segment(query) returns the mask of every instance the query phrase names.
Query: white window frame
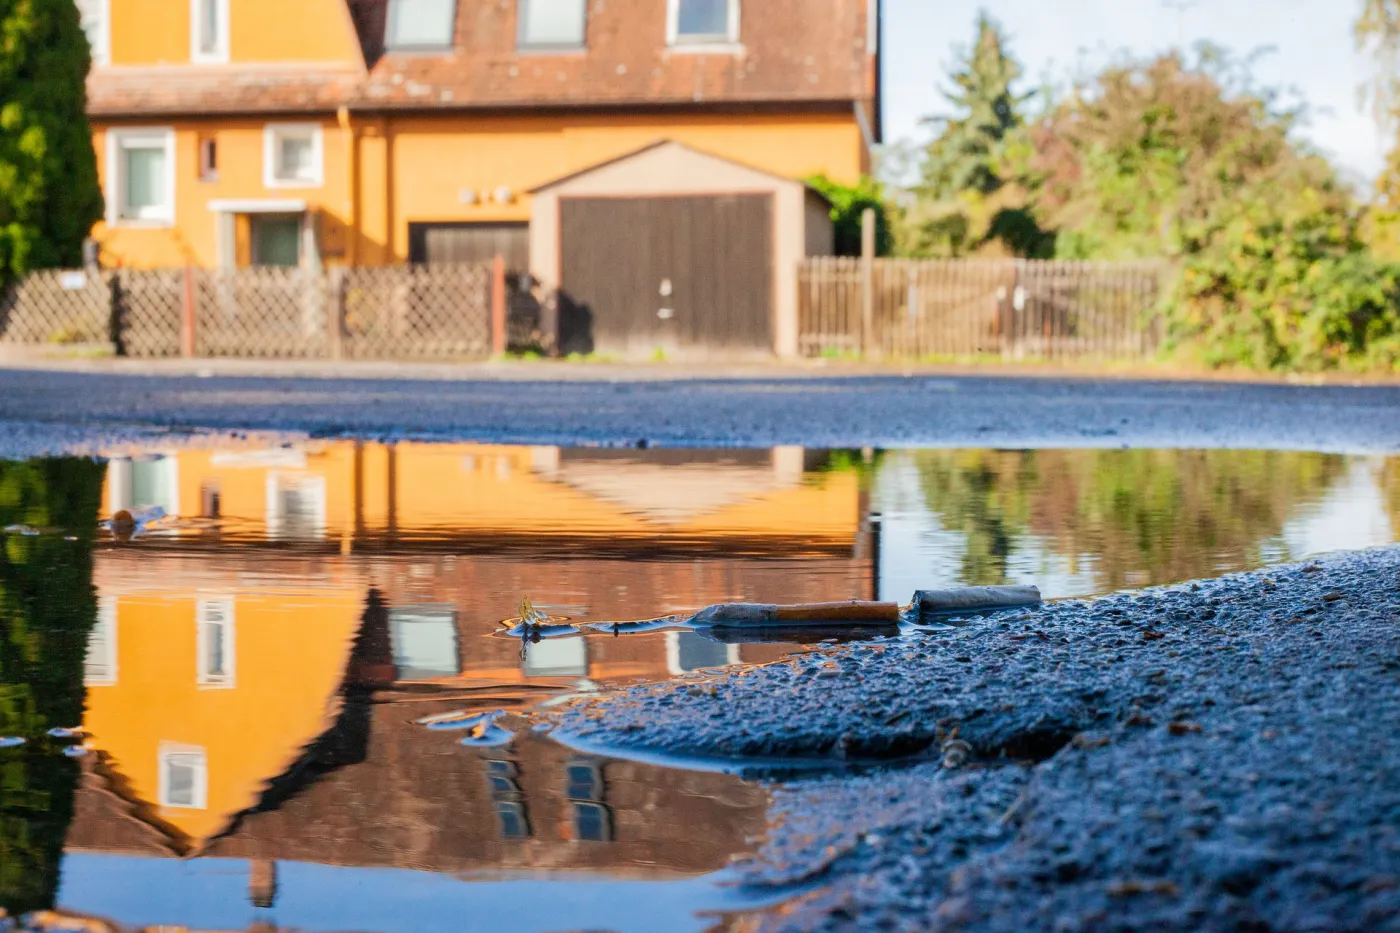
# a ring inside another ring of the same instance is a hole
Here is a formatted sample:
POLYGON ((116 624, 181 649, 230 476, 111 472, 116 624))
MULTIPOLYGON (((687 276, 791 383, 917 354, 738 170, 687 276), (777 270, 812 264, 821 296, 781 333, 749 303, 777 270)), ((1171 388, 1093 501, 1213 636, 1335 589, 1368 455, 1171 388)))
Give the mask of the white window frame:
POLYGON ((731 50, 739 47, 741 31, 740 0, 728 0, 728 28, 726 36, 713 38, 681 36, 679 32, 679 12, 680 0, 667 0, 667 46, 673 50, 718 51, 731 50))
POLYGON ((324 186, 324 130, 320 123, 269 123, 264 126, 264 186, 270 189, 307 188, 319 188, 324 186), (314 174, 311 180, 277 178, 278 143, 282 136, 291 134, 311 134, 314 174))
POLYGON ((90 633, 84 661, 84 687, 114 686, 118 683, 117 608, 117 597, 113 595, 99 594, 97 602, 97 615, 94 626, 90 633), (95 635, 103 636, 96 642, 103 652, 100 660, 92 657, 95 635), (94 672, 95 667, 100 673, 94 672))
POLYGON ((230 597, 202 597, 197 600, 196 619, 196 682, 199 687, 229 689, 236 686, 236 674, 235 601, 230 597), (216 607, 224 618, 222 637, 225 672, 219 675, 210 674, 205 668, 208 644, 208 636, 206 632, 206 617, 210 609, 216 607))
POLYGON ((158 800, 163 808, 207 810, 208 774, 207 753, 203 747, 162 742, 158 751, 158 800), (172 759, 177 756, 198 758, 192 763, 194 772, 193 791, 193 800, 189 803, 176 803, 171 801, 170 794, 168 767, 172 759))
POLYGON ((588 0, 576 0, 583 8, 583 33, 577 43, 532 43, 527 41, 526 30, 529 5, 537 0, 517 0, 516 6, 517 18, 516 49, 523 52, 551 53, 583 51, 587 49, 587 38, 589 17, 588 0))
POLYGON ((459 8, 459 0, 450 0, 449 29, 446 42, 442 44, 399 44, 393 28, 396 22, 393 7, 398 0, 387 0, 385 11, 387 19, 385 28, 384 45, 387 51, 397 53, 438 53, 450 51, 456 46, 456 31, 459 8))
POLYGON ((200 49, 200 28, 202 24, 203 0, 190 0, 190 59, 195 64, 221 64, 229 62, 229 24, 230 20, 229 0, 216 0, 216 50, 207 54, 200 49))
POLYGON ((145 227, 170 227, 174 225, 177 194, 176 187, 176 159, 175 132, 172 127, 110 128, 106 135, 106 182, 104 192, 107 210, 106 222, 110 226, 145 227), (125 197, 125 180, 121 155, 125 148, 152 148, 151 142, 157 142, 164 149, 166 162, 166 186, 169 203, 161 210, 142 217, 127 217, 122 214, 125 197), (136 142, 142 142, 148 145, 129 145, 136 142))
POLYGON ((86 0, 79 8, 80 12, 80 19, 83 12, 83 6, 88 6, 88 11, 98 16, 100 23, 99 37, 96 45, 90 42, 93 67, 104 67, 110 65, 111 53, 111 21, 110 0, 86 0))

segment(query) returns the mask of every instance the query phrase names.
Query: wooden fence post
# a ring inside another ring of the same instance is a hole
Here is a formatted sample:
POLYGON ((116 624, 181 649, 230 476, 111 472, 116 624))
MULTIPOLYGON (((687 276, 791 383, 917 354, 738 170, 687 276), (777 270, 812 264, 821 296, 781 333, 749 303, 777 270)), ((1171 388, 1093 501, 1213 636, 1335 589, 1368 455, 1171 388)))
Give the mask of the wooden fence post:
POLYGON ((491 286, 491 326, 492 356, 503 356, 507 350, 506 281, 504 257, 498 252, 493 259, 491 286))
POLYGON ((862 331, 861 348, 863 357, 870 357, 875 349, 874 320, 874 308, 875 302, 874 287, 875 229, 876 214, 873 208, 867 208, 862 212, 861 231, 862 235, 861 258, 861 323, 862 331))
POLYGON ((329 302, 326 310, 327 348, 329 359, 340 360, 344 358, 344 327, 346 304, 346 284, 347 270, 342 266, 337 266, 330 269, 329 286, 329 302))
POLYGON ((180 321, 181 355, 186 358, 196 357, 196 292, 193 265, 187 264, 184 269, 183 286, 183 296, 180 321))

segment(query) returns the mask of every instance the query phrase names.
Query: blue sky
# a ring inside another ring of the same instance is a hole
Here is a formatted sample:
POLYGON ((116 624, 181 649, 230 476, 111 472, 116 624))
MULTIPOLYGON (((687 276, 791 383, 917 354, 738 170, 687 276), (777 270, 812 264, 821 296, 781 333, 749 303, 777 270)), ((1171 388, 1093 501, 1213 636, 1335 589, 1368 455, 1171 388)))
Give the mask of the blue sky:
POLYGON ((1264 46, 1275 50, 1258 60, 1253 71, 1259 83, 1296 88, 1313 112, 1304 134, 1350 174, 1371 178, 1380 170, 1385 148, 1369 114, 1359 107, 1355 89, 1368 77, 1368 64, 1354 52, 1350 26, 1362 0, 1196 0, 1113 0, 885 0, 886 73, 885 126, 887 141, 926 138, 918 119, 943 105, 937 89, 956 45, 969 45, 978 8, 985 8, 1008 29, 1012 49, 1031 78, 1062 77, 1076 69, 1105 61, 1123 49, 1139 55, 1164 51, 1184 40, 1187 45, 1206 39, 1243 54, 1264 46))

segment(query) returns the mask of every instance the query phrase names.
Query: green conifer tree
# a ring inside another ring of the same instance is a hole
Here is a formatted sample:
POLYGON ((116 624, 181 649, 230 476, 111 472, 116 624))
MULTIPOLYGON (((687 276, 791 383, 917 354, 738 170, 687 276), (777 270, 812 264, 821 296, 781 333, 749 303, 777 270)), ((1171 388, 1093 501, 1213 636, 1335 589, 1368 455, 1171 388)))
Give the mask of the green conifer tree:
POLYGON ((1027 98, 1013 93, 1012 86, 1021 76, 1022 68, 1007 52, 1002 28, 984 12, 978 16, 976 42, 950 76, 955 87, 944 94, 954 111, 954 115, 928 118, 923 122, 937 128, 939 133, 929 147, 924 167, 924 180, 928 195, 937 200, 945 200, 967 191, 990 195, 1003 185, 997 169, 1002 142, 1023 123, 1020 108, 1027 98))
POLYGON ((0 0, 0 286, 35 268, 77 266, 82 260, 82 243, 101 214, 103 205, 87 116, 85 80, 91 64, 90 50, 74 0, 0 0))

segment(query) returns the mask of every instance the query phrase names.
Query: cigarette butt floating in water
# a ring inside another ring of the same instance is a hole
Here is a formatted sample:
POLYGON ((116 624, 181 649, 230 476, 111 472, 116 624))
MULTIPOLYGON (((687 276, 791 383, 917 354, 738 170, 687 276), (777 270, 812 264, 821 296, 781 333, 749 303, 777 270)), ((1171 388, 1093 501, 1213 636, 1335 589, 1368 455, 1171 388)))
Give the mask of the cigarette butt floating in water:
MULTIPOLYGON (((713 605, 702 610, 689 620, 694 626, 724 629, 851 627, 889 627, 898 625, 901 620, 901 606, 892 602, 847 601, 843 602, 788 605, 737 603, 713 605)), ((981 612, 1036 605, 1042 601, 1036 586, 990 586, 918 591, 911 607, 921 613, 981 612)))
POLYGON ((850 601, 830 603, 815 603, 783 606, 770 604, 735 603, 714 605, 702 610, 691 619, 693 625, 720 628, 896 626, 900 619, 900 608, 897 603, 850 601))
POLYGON ((1039 589, 1032 585, 967 587, 939 590, 922 590, 915 593, 914 606, 922 613, 945 613, 959 611, 982 611, 1038 605, 1042 601, 1039 589))

